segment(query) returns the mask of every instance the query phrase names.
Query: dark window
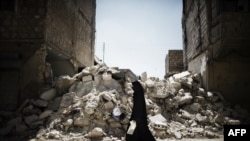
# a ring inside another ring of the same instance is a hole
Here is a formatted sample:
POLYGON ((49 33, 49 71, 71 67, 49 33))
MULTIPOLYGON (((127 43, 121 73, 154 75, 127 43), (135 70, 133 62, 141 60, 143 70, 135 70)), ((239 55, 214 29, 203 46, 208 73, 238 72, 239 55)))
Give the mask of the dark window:
POLYGON ((217 17, 220 13, 225 12, 250 12, 250 4, 249 0, 212 0, 211 6, 212 12, 212 18, 213 18, 217 17))
POLYGON ((240 13, 241 11, 244 12, 250 12, 250 8, 249 10, 250 6, 249 8, 250 3, 249 0, 238 0, 237 7, 237 9, 240 13))
POLYGON ((237 12, 237 1, 239 0, 224 0, 222 6, 222 11, 227 12, 237 12))
POLYGON ((15 0, 0 0, 0 11, 14 11, 15 7, 15 0))

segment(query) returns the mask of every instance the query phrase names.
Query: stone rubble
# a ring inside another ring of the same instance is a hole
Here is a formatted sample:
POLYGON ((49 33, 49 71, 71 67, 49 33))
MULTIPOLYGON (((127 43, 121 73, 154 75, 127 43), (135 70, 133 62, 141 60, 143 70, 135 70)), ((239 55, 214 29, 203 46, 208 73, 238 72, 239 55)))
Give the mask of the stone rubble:
MULTIPOLYGON (((38 99, 27 99, 16 112, 10 113, 4 111, 0 112, 0 119, 1 123, 0 128, 0 140, 8 136, 16 136, 23 139, 27 138, 33 141, 54 139, 55 140, 67 140, 71 141, 76 140, 90 141, 91 140, 120 141, 124 139, 134 103, 132 97, 133 93, 131 81, 131 74, 127 70, 115 68, 110 68, 101 62, 95 66, 87 67, 80 72, 72 77, 66 76, 62 76, 56 79, 55 87, 42 92, 38 99)), ((186 71, 178 74, 175 74, 164 80, 160 80, 154 77, 147 78, 147 74, 144 72, 140 81, 145 91, 145 95, 146 107, 148 115, 148 125, 150 130, 156 139, 177 138, 175 139, 204 137, 215 138, 223 135, 223 125, 228 124, 235 125, 243 123, 249 123, 248 118, 250 113, 238 106, 234 108, 227 103, 219 93, 215 92, 208 92, 201 87, 201 75, 186 71)))

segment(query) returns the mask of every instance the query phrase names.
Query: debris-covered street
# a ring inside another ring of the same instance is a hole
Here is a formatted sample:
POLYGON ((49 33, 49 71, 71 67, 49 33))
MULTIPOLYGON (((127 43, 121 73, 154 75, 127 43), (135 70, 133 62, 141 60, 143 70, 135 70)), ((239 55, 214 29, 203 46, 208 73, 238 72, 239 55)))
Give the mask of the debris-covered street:
MULTIPOLYGON (((72 77, 66 76, 61 76, 55 80, 55 86, 45 90, 41 94, 39 99, 27 99, 19 108, 16 112, 1 112, 1 128, 0 130, 1 140, 10 139, 9 137, 17 138, 21 140, 28 140, 32 141, 41 140, 94 140, 115 141, 124 140, 133 105, 133 92, 130 78, 134 77, 132 71, 126 69, 112 68, 107 66, 100 61, 97 65, 86 68, 72 77)), ((173 75, 164 80, 160 80, 153 77, 147 78, 146 73, 144 73, 140 76, 141 80, 139 80, 145 91, 145 96, 146 108, 148 116, 148 125, 151 132, 155 138, 160 141, 165 140, 192 140, 204 138, 204 140, 223 140, 223 124, 234 125, 248 123, 247 118, 250 114, 238 106, 232 107, 223 98, 219 93, 206 91, 200 86, 201 75, 186 71, 173 75)))

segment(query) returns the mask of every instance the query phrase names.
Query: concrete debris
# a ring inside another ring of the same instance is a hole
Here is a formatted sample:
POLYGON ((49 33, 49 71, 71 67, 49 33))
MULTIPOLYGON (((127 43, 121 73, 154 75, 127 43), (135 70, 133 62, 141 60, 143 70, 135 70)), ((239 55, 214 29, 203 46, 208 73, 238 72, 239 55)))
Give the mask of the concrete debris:
POLYGON ((149 80, 145 80, 147 81, 145 82, 147 87, 151 88, 155 86, 155 82, 150 79, 147 79, 149 80))
POLYGON ((51 89, 44 91, 40 96, 41 99, 49 101, 50 100, 54 99, 56 96, 56 89, 55 88, 51 88, 51 89))
POLYGON ((106 135, 106 133, 101 129, 103 128, 96 127, 90 131, 86 136, 92 138, 101 137, 106 135))
POLYGON ((46 110, 39 115, 39 119, 44 119, 50 116, 53 112, 52 110, 46 110))
POLYGON ((31 101, 34 106, 41 107, 42 108, 47 107, 48 103, 49 102, 41 99, 36 99, 38 100, 33 100, 31 101))
POLYGON ((198 103, 193 103, 190 105, 190 109, 195 112, 197 112, 201 109, 201 105, 198 103))
POLYGON ((186 92, 188 93, 184 93, 183 95, 178 95, 174 98, 179 106, 187 103, 190 103, 193 98, 190 92, 186 92))
POLYGON ((175 130, 174 135, 176 139, 181 139, 182 138, 182 134, 178 131, 176 131, 175 130))
MULTIPOLYGON (((0 137, 13 136, 18 136, 32 140, 82 140, 90 141, 91 139, 98 140, 107 140, 119 141, 124 140, 125 133, 128 125, 134 103, 132 97, 134 92, 133 91, 131 82, 137 78, 130 70, 115 68, 110 68, 101 62, 94 66, 84 68, 80 73, 76 74, 72 77, 68 76, 61 76, 56 79, 55 86, 42 92, 39 99, 27 99, 15 113, 10 113, 0 112, 0 137)), ((216 92, 209 92, 201 87, 201 75, 186 71, 178 74, 175 74, 164 80, 152 77, 147 77, 146 71, 142 74, 140 82, 144 89, 145 95, 146 108, 148 116, 148 125, 150 130, 156 139, 174 138, 179 139, 186 138, 205 137, 214 138, 223 135, 223 125, 228 124, 235 125, 248 122, 245 117, 249 117, 249 113, 237 105, 234 109, 229 105, 224 104, 224 99, 216 92)))
POLYGON ((184 78, 189 75, 190 75, 190 72, 186 71, 176 74, 173 75, 174 80, 179 81, 180 81, 180 79, 184 78))

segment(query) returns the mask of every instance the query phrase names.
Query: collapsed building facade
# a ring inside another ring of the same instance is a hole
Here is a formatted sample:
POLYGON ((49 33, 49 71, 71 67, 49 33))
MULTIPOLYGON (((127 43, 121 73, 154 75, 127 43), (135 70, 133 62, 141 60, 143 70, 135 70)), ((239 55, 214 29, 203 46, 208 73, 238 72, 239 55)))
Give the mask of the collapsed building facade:
POLYGON ((203 86, 208 90, 214 90, 218 91, 229 101, 243 106, 250 109, 249 100, 249 90, 250 85, 249 80, 250 76, 249 72, 250 64, 249 52, 250 42, 250 2, 246 0, 205 0, 207 1, 199 0, 183 0, 183 15, 182 19, 183 37, 184 65, 185 69, 202 74, 203 82, 203 86))
POLYGON ((76 0, 72 1, 50 0, 1 0, 0 7, 0 56, 1 60, 0 69, 0 82, 1 100, 0 109, 11 110, 15 109, 25 98, 38 97, 39 92, 41 92, 43 88, 53 85, 53 78, 66 74, 71 76, 83 67, 94 65, 94 50, 95 28, 95 22, 96 0, 76 0))

